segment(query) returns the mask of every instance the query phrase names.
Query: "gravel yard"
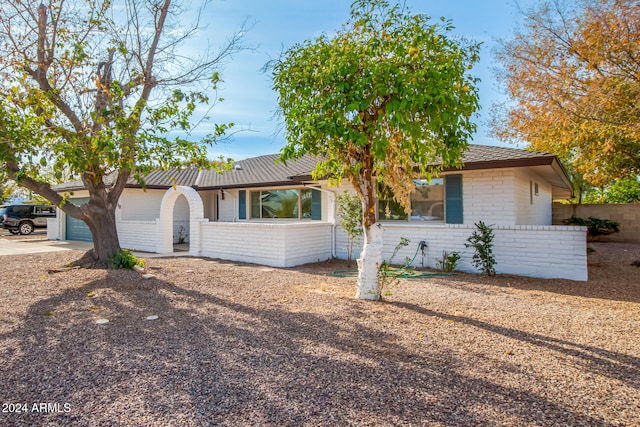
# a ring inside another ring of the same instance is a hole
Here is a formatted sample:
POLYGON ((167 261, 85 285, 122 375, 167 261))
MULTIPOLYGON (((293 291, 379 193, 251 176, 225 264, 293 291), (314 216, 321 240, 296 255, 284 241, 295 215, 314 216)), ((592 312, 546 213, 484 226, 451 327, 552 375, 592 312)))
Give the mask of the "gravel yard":
POLYGON ((640 268, 630 264, 640 258, 640 244, 593 243, 596 252, 590 256, 589 282, 534 279, 503 275, 491 278, 467 274, 400 281, 379 303, 354 300, 355 279, 331 277, 331 270, 345 268, 344 262, 330 262, 283 269, 194 258, 148 259, 146 269, 157 277, 146 281, 135 271, 73 270, 55 273, 47 272, 79 257, 82 253, 71 251, 32 255, 0 257, 0 393, 2 426, 60 425, 81 426, 301 426, 638 426, 640 422, 640 268), (97 319, 109 319, 106 325, 96 325, 97 319))

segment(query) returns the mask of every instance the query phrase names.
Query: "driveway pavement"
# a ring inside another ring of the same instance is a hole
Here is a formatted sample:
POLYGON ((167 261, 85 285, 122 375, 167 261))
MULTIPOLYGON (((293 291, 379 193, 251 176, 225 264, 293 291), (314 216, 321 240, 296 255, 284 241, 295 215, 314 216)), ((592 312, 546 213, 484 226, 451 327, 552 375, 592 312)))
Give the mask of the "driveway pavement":
MULTIPOLYGON (((52 252, 68 250, 76 250, 87 251, 93 248, 92 242, 70 241, 46 240, 46 229, 45 234, 39 238, 36 236, 36 232, 29 236, 22 237, 9 234, 0 233, 0 256, 26 254, 31 254, 47 252, 52 252)), ((161 257, 172 257, 188 256, 188 244, 183 244, 179 245, 174 245, 174 252, 169 254, 164 254, 132 251, 135 256, 146 258, 161 257)))
POLYGON ((0 237, 0 256, 24 254, 29 254, 70 250, 83 250, 85 251, 91 249, 93 245, 89 242, 71 241, 43 240, 9 240, 0 237))

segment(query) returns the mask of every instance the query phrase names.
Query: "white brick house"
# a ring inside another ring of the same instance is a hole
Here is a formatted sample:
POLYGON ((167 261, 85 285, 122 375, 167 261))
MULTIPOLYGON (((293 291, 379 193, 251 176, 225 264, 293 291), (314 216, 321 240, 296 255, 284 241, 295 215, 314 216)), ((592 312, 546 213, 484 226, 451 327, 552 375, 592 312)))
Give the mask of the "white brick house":
MULTIPOLYGON (((205 170, 158 171, 147 176, 145 190, 132 181, 122 194, 116 214, 121 247, 163 254, 173 252, 173 243, 188 242, 190 255, 250 262, 279 267, 288 267, 335 257, 346 259, 346 236, 337 223, 335 196, 350 187, 330 188, 326 181, 313 181, 310 174, 317 162, 309 157, 285 164, 275 162, 279 155, 267 155, 235 162, 233 170, 221 173, 205 170)), ((447 170, 430 183, 418 180, 416 190, 411 194, 413 212, 408 216, 391 200, 379 199, 378 215, 384 230, 385 256, 389 257, 402 236, 412 242, 397 255, 398 260, 415 255, 420 242, 426 242, 427 248, 416 257, 414 266, 434 267, 444 250, 462 253, 459 270, 476 271, 471 262, 472 252, 463 245, 475 228, 474 223, 481 220, 495 229, 494 249, 497 272, 547 278, 587 279, 586 232, 585 227, 551 226, 552 201, 571 197, 571 187, 567 174, 553 155, 508 148, 471 145, 463 160, 464 168, 447 170)), ((49 224, 48 233, 50 239, 90 239, 82 224, 60 212, 49 224)), ((80 199, 89 196, 78 182, 57 186, 59 193, 73 191, 73 198, 80 199)))

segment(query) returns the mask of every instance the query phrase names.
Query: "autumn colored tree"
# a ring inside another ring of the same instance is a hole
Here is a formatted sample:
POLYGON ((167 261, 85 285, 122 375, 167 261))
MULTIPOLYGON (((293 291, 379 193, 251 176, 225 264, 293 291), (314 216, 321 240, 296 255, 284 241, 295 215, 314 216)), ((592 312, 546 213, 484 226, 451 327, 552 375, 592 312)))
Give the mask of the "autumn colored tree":
POLYGON ((8 176, 20 185, 41 195, 62 209, 66 214, 85 222, 91 231, 94 246, 85 259, 89 265, 102 266, 120 250, 115 221, 115 208, 127 181, 132 177, 142 182, 145 174, 154 166, 170 167, 188 161, 201 166, 206 164, 206 146, 224 133, 226 125, 214 126, 205 141, 193 142, 184 137, 193 129, 191 118, 197 106, 207 104, 219 77, 216 71, 224 59, 242 47, 238 31, 219 52, 204 48, 192 53, 183 51, 185 42, 200 29, 198 14, 192 26, 181 20, 180 12, 186 8, 172 0, 125 0, 117 2, 106 0, 51 0, 46 3, 19 1, 3 2, 0 14, 0 160, 8 176), (42 170, 52 171, 59 180, 65 173, 80 178, 89 192, 89 203, 79 206, 52 190, 51 181, 41 175, 42 170), (182 137, 168 137, 169 131, 179 131, 182 137))
POLYGON ((286 129, 288 143, 280 154, 284 161, 301 157, 307 153, 321 158, 314 172, 316 178, 329 177, 332 183, 346 178, 354 187, 362 203, 364 238, 364 246, 358 262, 359 269, 357 298, 377 300, 380 296, 378 275, 382 254, 382 232, 376 217, 376 199, 379 187, 383 185, 391 190, 395 199, 409 210, 409 194, 414 188, 413 180, 417 175, 430 177, 443 167, 457 165, 475 128, 471 120, 478 106, 476 79, 468 73, 478 59, 479 45, 452 35, 453 25, 445 19, 433 24, 427 15, 412 13, 405 7, 382 0, 357 0, 352 6, 350 21, 332 37, 325 36, 290 47, 273 66, 273 79, 286 129))
POLYGON ((576 1, 555 0, 543 2, 537 7, 525 13, 525 25, 509 40, 503 42, 496 56, 504 68, 500 79, 505 82, 511 101, 496 115, 495 128, 498 135, 507 140, 515 139, 527 142, 531 149, 556 153, 594 185, 601 186, 612 180, 640 175, 640 62, 640 3, 636 0, 580 0, 576 1))

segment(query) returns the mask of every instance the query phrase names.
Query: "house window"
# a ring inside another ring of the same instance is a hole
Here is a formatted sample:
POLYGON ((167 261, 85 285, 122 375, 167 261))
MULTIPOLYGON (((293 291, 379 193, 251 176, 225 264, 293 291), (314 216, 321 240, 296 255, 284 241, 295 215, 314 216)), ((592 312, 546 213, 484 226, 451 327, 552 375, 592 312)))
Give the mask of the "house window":
POLYGON ((408 217, 403 207, 395 201, 388 191, 381 191, 381 196, 378 203, 378 214, 380 220, 399 220, 422 221, 444 221, 444 182, 443 178, 434 178, 429 182, 425 179, 418 179, 414 180, 416 188, 410 193, 411 213, 408 217))
POLYGON ((313 214, 314 197, 312 189, 305 188, 305 189, 265 190, 250 192, 250 213, 252 219, 316 219, 313 214))

